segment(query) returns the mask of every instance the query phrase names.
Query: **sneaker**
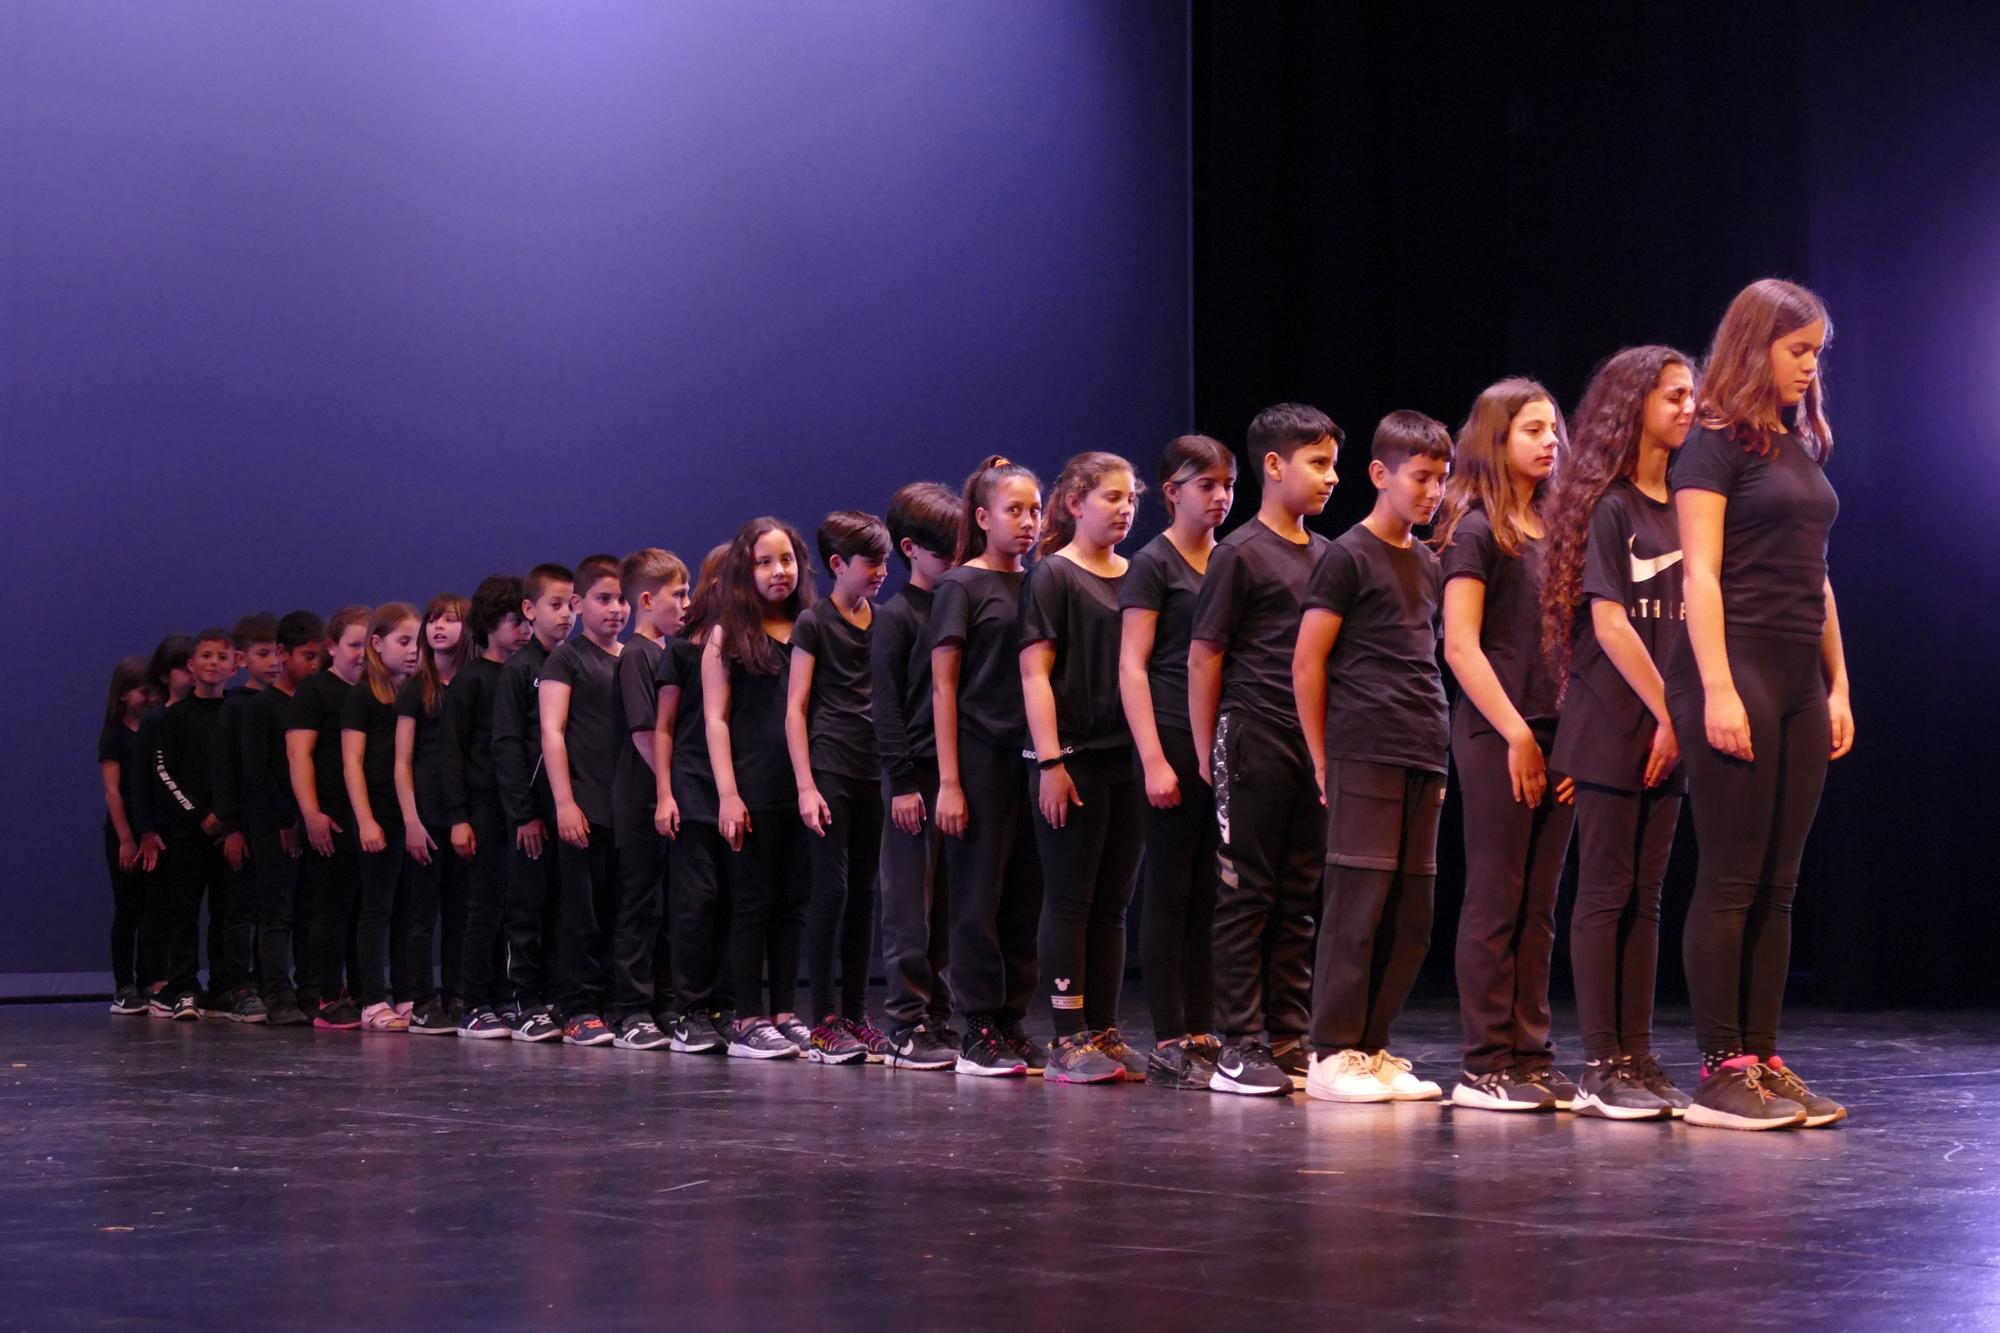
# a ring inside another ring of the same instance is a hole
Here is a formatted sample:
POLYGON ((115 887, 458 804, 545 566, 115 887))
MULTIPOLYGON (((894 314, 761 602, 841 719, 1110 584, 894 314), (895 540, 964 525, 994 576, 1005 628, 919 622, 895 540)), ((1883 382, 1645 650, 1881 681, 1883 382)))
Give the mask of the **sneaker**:
POLYGON ((1705 1069, 1685 1118, 1687 1125, 1751 1131, 1785 1129, 1804 1124, 1808 1114, 1801 1104, 1779 1096, 1763 1081, 1767 1070, 1753 1055, 1743 1055, 1726 1060, 1716 1067, 1705 1069))
POLYGON ((611 1044, 616 1040, 615 1035, 598 1015, 590 1013, 571 1016, 562 1029, 562 1041, 566 1045, 593 1047, 611 1044))
POLYGON ((281 1002, 268 1008, 266 1024, 270 1027, 297 1027, 310 1025, 312 1021, 301 1007, 295 1003, 281 1002))
POLYGON ((1206 1058, 1192 1040, 1184 1038, 1164 1046, 1156 1046, 1149 1055, 1144 1080, 1149 1086, 1162 1087, 1178 1090, 1208 1090, 1214 1073, 1214 1064, 1206 1058))
POLYGON ((147 1002, 147 1012, 151 1018, 171 1019, 173 1015, 173 999, 158 993, 154 993, 147 1002))
POLYGON ((485 1040, 511 1038, 512 1030, 504 1018, 491 1007, 481 1006, 467 1012, 460 1021, 457 1031, 460 1038, 485 1040))
POLYGON ((230 1018, 233 1001, 232 997, 222 993, 203 990, 196 997, 197 1016, 202 1019, 221 1020, 230 1018))
POLYGON ((889 1039, 890 1047, 883 1061, 889 1068, 936 1071, 949 1070, 957 1059, 956 1045, 934 1037, 923 1022, 907 1028, 900 1029, 889 1039))
POLYGON ((554 1040, 562 1036, 562 1027, 556 1023, 549 1011, 545 1009, 535 1009, 521 1012, 511 1030, 512 1040, 534 1043, 540 1043, 554 1040))
POLYGON ((387 1002, 376 1002, 361 1009, 361 1026, 364 1031, 390 1033, 403 1033, 408 1031, 409 1020, 397 1010, 396 1006, 387 1002))
POLYGON ((319 1006, 313 1025, 316 1029, 331 1030, 353 1030, 361 1027, 361 1013, 352 1002, 343 997, 330 1003, 319 1006))
POLYGON ((788 1058, 799 1058, 799 1046, 770 1021, 762 1018, 738 1019, 730 1025, 727 1050, 731 1057, 761 1060, 788 1058))
POLYGON ((1395 1101, 1425 1101, 1442 1099, 1442 1090, 1437 1083, 1414 1075, 1412 1062, 1395 1056, 1385 1049, 1377 1052, 1373 1058, 1373 1071, 1377 1080, 1389 1088, 1395 1101))
POLYGON ((1572 1111, 1578 1095, 1577 1083, 1552 1065, 1543 1065, 1524 1071, 1519 1075, 1527 1081, 1537 1084, 1549 1092, 1557 1110, 1572 1111))
POLYGON ((414 1035, 454 1035, 458 1029, 458 1024, 447 1005, 441 998, 432 997, 416 1005, 411 1013, 409 1031, 414 1035))
POLYGON ((836 1065, 865 1064, 868 1052, 848 1021, 835 1015, 828 1015, 815 1027, 810 1030, 806 1056, 811 1062, 836 1065))
POLYGON ((795 1015, 780 1020, 774 1020, 772 1024, 785 1038, 793 1043, 801 1056, 808 1055, 812 1040, 812 1030, 795 1015))
POLYGON ((1210 1033, 1190 1035, 1186 1040, 1193 1054, 1203 1061, 1212 1065, 1220 1059, 1223 1043, 1217 1035, 1210 1033))
POLYGON ((121 1015, 132 1015, 148 1013, 149 1006, 136 987, 126 986, 117 990, 109 1006, 109 1012, 121 1015))
POLYGON ((695 1012, 681 1015, 671 1028, 670 1046, 673 1051, 683 1053, 709 1053, 722 1049, 724 1042, 715 1025, 706 1014, 695 1012))
POLYGON ((414 1002, 408 1001, 393 1003, 393 1007, 398 1015, 406 1020, 411 1020, 416 1006, 414 1002))
POLYGON ((1837 1123, 1847 1118, 1847 1108, 1832 1099, 1813 1092, 1799 1076, 1779 1056, 1773 1055, 1763 1062, 1764 1067, 1763 1082, 1780 1097, 1797 1103, 1805 1109, 1804 1128, 1819 1128, 1837 1123))
POLYGON ((1100 1049, 1089 1032, 1085 1031, 1056 1039, 1049 1048, 1042 1076, 1048 1082, 1071 1084, 1090 1084, 1122 1081, 1125 1076, 1124 1066, 1100 1049))
POLYGON ((198 1021, 201 1017, 198 999, 193 993, 179 995, 172 1001, 171 1018, 177 1021, 198 1021))
POLYGON ((268 1011, 262 999, 254 992, 245 987, 236 993, 228 1015, 231 1021, 246 1024, 262 1024, 268 1021, 268 1011))
POLYGON ((1692 1099, 1671 1080, 1655 1055, 1649 1054, 1635 1058, 1634 1065, 1641 1083, 1657 1097, 1668 1105, 1671 1117, 1682 1118, 1692 1099))
POLYGON ((1634 1061, 1627 1056, 1587 1062, 1572 1109, 1578 1114, 1616 1120, 1655 1120, 1671 1118, 1670 1106, 1645 1086, 1634 1061))
POLYGON ((1555 1106, 1554 1096, 1549 1088, 1510 1068, 1477 1075, 1464 1071, 1452 1089, 1451 1102, 1455 1107, 1506 1112, 1535 1112, 1553 1110, 1555 1106))
POLYGON ((954 1068, 958 1074, 981 1077, 1013 1076, 1026 1073, 1029 1065, 1004 1038, 1001 1030, 989 1023, 969 1019, 969 1026, 962 1043, 954 1068))
POLYGON ((1001 1041, 1010 1054, 1022 1062, 1025 1073, 1034 1074, 1042 1072, 1047 1063, 1047 1053, 1043 1048, 1028 1039, 1019 1020, 1015 1019, 1002 1024, 1000 1030, 1001 1041))
POLYGON ((1304 1089, 1312 1067, 1313 1053, 1309 1043, 1304 1037, 1286 1037, 1273 1042, 1270 1049, 1271 1058, 1291 1077, 1294 1088, 1304 1089))
POLYGON ((867 1050, 867 1062, 873 1064, 885 1064, 892 1049, 892 1043, 887 1033, 877 1027, 865 1017, 858 1021, 849 1020, 849 1025, 854 1035, 867 1050))
POLYGON ((666 1046, 669 1039, 653 1019, 645 1015, 633 1015, 627 1017, 620 1025, 613 1043, 618 1049, 635 1050, 655 1050, 666 1046))
POLYGON ((1254 1095, 1286 1094, 1294 1090, 1290 1074, 1276 1063, 1268 1047, 1259 1039, 1252 1038, 1223 1046, 1208 1085, 1211 1090, 1254 1095))
POLYGON ((1312 1056, 1305 1089, 1308 1096, 1320 1100, 1349 1103, 1380 1103, 1394 1100, 1394 1091, 1375 1076, 1375 1058, 1359 1050, 1350 1048, 1329 1056, 1312 1056))
POLYGON ((1145 1080, 1149 1060, 1124 1042, 1117 1027, 1111 1027, 1096 1035, 1096 1045, 1102 1053, 1120 1065, 1123 1078, 1128 1081, 1141 1082, 1145 1080))

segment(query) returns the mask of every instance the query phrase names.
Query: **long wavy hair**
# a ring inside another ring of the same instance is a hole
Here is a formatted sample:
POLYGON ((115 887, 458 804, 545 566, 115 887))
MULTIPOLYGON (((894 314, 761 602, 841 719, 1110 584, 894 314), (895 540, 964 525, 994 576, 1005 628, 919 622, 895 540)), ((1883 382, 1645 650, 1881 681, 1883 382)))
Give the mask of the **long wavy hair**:
POLYGON ((1604 361, 1595 372, 1575 412, 1569 451, 1543 512, 1548 542, 1540 589, 1541 647, 1560 689, 1566 689, 1575 613, 1579 603, 1586 544, 1591 516, 1604 494, 1617 479, 1633 475, 1639 459, 1647 401, 1669 366, 1693 367, 1687 355, 1662 344, 1625 348, 1604 361))
MULTIPOLYGON (((1514 486, 1508 463, 1508 440, 1513 420, 1522 409, 1533 402, 1546 401, 1552 406, 1561 468, 1568 441, 1564 420, 1554 395, 1534 379, 1510 376, 1487 387, 1476 399, 1456 438, 1451 475, 1447 480, 1432 542, 1440 552, 1452 545, 1457 527, 1475 506, 1487 513, 1497 545, 1509 556, 1519 556, 1526 537, 1519 521, 1523 507, 1514 486)), ((1540 511, 1554 476, 1537 484, 1530 504, 1540 511)))
MULTIPOLYGON (((1728 434, 1748 450, 1767 456, 1777 444, 1771 426, 1782 419, 1778 391, 1770 372, 1770 348, 1774 342, 1818 320, 1825 323, 1826 346, 1832 343, 1833 325, 1822 299, 1807 288, 1782 279, 1766 278, 1750 284, 1734 298, 1721 320, 1701 369, 1696 421, 1704 427, 1728 434)), ((1794 412, 1793 431, 1823 467, 1833 448, 1833 435, 1825 413, 1824 373, 1816 374, 1794 412)))
POLYGON ((475 656, 474 634, 469 623, 470 603, 463 597, 454 593, 441 593, 434 596, 425 607, 420 634, 420 655, 419 676, 421 681, 422 705, 425 716, 436 717, 443 701, 443 692, 448 680, 455 677, 475 656), (428 636, 430 623, 446 615, 457 616, 461 625, 460 637, 447 654, 448 671, 441 667, 428 636))
POLYGON ((1011 477, 1024 477, 1040 491, 1040 481, 1032 470, 1001 455, 988 455, 967 478, 963 488, 963 510, 958 546, 953 563, 959 566, 984 553, 987 545, 987 533, 976 521, 977 510, 987 507, 997 485, 1011 477))
POLYGON ((1045 504, 1043 528, 1036 550, 1038 556, 1045 557, 1065 547, 1074 539, 1077 520, 1068 507, 1072 498, 1082 501, 1109 475, 1122 471, 1133 477, 1133 500, 1146 490, 1129 462, 1118 455, 1101 451, 1089 451, 1071 457, 1064 465, 1045 504))
POLYGON ((764 629, 765 619, 777 616, 793 621, 816 600, 806 541, 797 528, 775 517, 763 516, 747 522, 730 542, 718 572, 713 623, 721 629, 723 658, 757 674, 772 675, 782 670, 788 649, 775 644, 764 629), (781 532, 794 548, 795 586, 782 603, 774 605, 759 595, 755 582, 755 546, 766 533, 781 532))
POLYGON ((152 680, 149 669, 149 658, 145 656, 128 656, 119 661, 111 676, 107 704, 103 726, 107 729, 122 726, 124 721, 124 695, 135 689, 152 689, 152 680))
POLYGON ((681 632, 681 636, 697 642, 703 641, 707 629, 713 624, 717 606, 717 593, 722 568, 730 549, 730 543, 724 542, 712 547, 703 558, 691 593, 681 632))

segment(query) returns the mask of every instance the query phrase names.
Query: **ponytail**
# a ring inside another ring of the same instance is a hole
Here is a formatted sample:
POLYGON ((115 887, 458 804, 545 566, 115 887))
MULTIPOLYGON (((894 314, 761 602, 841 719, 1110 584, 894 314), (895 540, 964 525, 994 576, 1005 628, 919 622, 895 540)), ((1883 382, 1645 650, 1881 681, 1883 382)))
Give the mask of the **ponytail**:
MULTIPOLYGON (((1045 507, 1042 534, 1036 549, 1038 557, 1044 557, 1070 544, 1075 537, 1076 517, 1070 510, 1070 499, 1087 497, 1100 484, 1105 476, 1118 472, 1134 474, 1130 463, 1115 454, 1101 451, 1090 451, 1074 456, 1066 462, 1045 507)), ((1144 489, 1134 476, 1134 499, 1144 489)))
POLYGON ((963 490, 963 520, 953 564, 961 564, 982 554, 987 546, 987 533, 976 522, 977 510, 985 506, 995 486, 1011 477, 1023 477, 1039 489, 1039 480, 1031 470, 1001 455, 988 455, 967 478, 963 490))

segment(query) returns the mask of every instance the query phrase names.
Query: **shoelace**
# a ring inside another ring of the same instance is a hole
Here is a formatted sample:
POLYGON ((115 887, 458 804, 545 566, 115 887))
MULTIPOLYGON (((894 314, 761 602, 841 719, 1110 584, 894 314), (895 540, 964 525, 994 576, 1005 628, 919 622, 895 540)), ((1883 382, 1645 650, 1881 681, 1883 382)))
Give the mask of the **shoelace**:
POLYGON ((1114 1027, 1105 1030, 1095 1038, 1095 1042, 1100 1051, 1114 1060, 1123 1063, 1128 1051, 1119 1031, 1114 1027))
POLYGON ((1409 1060, 1394 1056, 1386 1050, 1378 1051, 1370 1062, 1370 1069, 1383 1083, 1391 1083, 1403 1074, 1413 1073, 1413 1064, 1409 1060))
POLYGON ((1760 1078, 1769 1078, 1787 1098, 1804 1104, 1812 1095, 1809 1088, 1800 1077, 1787 1066, 1779 1065, 1760 1064, 1757 1068, 1760 1078))

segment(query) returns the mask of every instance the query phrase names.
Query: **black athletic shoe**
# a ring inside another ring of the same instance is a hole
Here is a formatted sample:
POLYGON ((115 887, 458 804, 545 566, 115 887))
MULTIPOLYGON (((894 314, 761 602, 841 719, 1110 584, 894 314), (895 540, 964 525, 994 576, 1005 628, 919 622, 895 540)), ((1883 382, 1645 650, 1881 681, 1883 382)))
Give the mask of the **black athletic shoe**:
POLYGON ((1144 1081, 1147 1085, 1178 1090, 1209 1090, 1215 1067, 1185 1038, 1162 1047, 1156 1046, 1149 1055, 1144 1081))
POLYGON ((1212 1072, 1208 1086, 1211 1090, 1249 1095, 1277 1095, 1290 1093, 1294 1087, 1291 1077, 1273 1058, 1270 1049, 1259 1039, 1251 1038, 1224 1046, 1212 1072))
POLYGON ((670 1041, 649 1015, 641 1013, 628 1016, 619 1024, 613 1044, 619 1049, 648 1051, 665 1047, 670 1041))
POLYGON ((413 1035, 430 1035, 455 1036, 458 1031, 458 1022, 447 1005, 439 998, 433 997, 416 1004, 411 1014, 409 1032, 413 1035))
POLYGON ((171 1016, 176 1021, 198 1021, 202 1016, 197 997, 192 993, 178 995, 172 1003, 171 1016))
POLYGON ((1046 1050, 1033 1043, 1026 1036, 1018 1019, 1002 1024, 1000 1031, 1001 1041, 1010 1053, 1022 1061, 1026 1072, 1030 1074, 1038 1074, 1044 1071, 1048 1062, 1046 1050))
POLYGON ((322 1030, 354 1030, 359 1028, 361 1023, 361 1012, 352 1002, 343 996, 328 1004, 323 1004, 318 1007, 314 1021, 314 1028, 322 1030))
POLYGON ((981 1077, 1000 1077, 1020 1075, 1027 1072, 1028 1065, 1004 1040, 1001 1031, 990 1022, 972 1018, 954 1067, 957 1074, 981 1077))
POLYGON ((1310 1042, 1304 1037, 1295 1036, 1277 1039, 1271 1046, 1271 1057, 1291 1078, 1295 1089, 1304 1089, 1310 1071, 1313 1052, 1310 1042))
POLYGON ((1655 1055, 1649 1053, 1634 1059, 1634 1066, 1641 1082, 1647 1089, 1669 1106, 1673 1118, 1682 1118, 1693 1099, 1672 1081, 1655 1055))
POLYGON ((1520 1072, 1520 1077, 1540 1086, 1549 1092, 1556 1108, 1562 1111, 1572 1111, 1578 1094, 1578 1084, 1552 1065, 1544 1065, 1520 1072))
POLYGON ((1645 1086, 1639 1075, 1635 1062, 1628 1057, 1614 1057, 1601 1061, 1587 1062, 1577 1089, 1572 1108, 1576 1114, 1614 1120, 1657 1120, 1670 1118, 1670 1106, 1645 1086))
POLYGON ((1813 1092, 1801 1078, 1779 1056, 1773 1055, 1764 1061, 1763 1083, 1779 1097, 1798 1103, 1806 1112, 1803 1128, 1817 1128, 1829 1126, 1847 1118, 1847 1109, 1835 1100, 1813 1092))
POLYGON ((1684 1119, 1688 1125, 1750 1131, 1785 1129, 1805 1124, 1807 1112, 1801 1104, 1778 1096, 1764 1081, 1765 1069, 1753 1055, 1731 1058, 1705 1071, 1684 1119))
POLYGON ((268 1008, 266 1025, 270 1027, 291 1027, 308 1026, 312 1021, 300 1006, 293 1003, 281 1002, 268 1008))
POLYGON ((931 1035, 926 1024, 920 1023, 897 1031, 890 1036, 890 1048, 883 1061, 889 1068, 939 1071, 951 1069, 956 1064, 958 1053, 956 1046, 931 1035))
POLYGON ((670 1036, 670 1049, 680 1053, 717 1053, 724 1049, 724 1041, 716 1026, 705 1013, 683 1013, 672 1026, 670 1036))
POLYGON ((136 987, 128 986, 117 989, 110 1006, 110 1012, 119 1015, 132 1015, 145 1014, 148 1010, 148 1003, 136 987))
POLYGON ((1470 1109, 1529 1113, 1553 1110, 1556 1104, 1551 1089, 1510 1068, 1477 1075, 1464 1070, 1452 1090, 1450 1100, 1454 1106, 1470 1109))

